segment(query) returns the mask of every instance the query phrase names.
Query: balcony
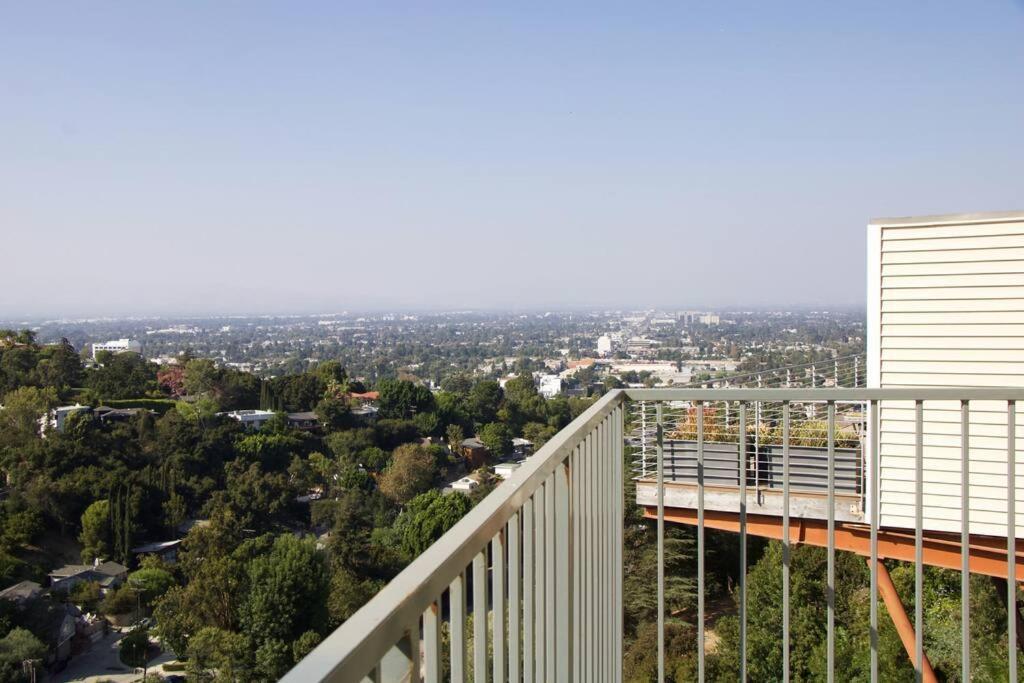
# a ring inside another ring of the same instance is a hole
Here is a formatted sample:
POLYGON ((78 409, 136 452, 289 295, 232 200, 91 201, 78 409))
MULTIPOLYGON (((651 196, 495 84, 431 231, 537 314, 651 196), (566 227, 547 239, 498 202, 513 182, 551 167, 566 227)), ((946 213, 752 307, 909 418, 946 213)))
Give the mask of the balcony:
POLYGON ((827 679, 836 673, 836 551, 861 554, 870 572, 870 681, 879 680, 879 619, 892 619, 918 680, 936 680, 925 648, 923 574, 926 565, 961 571, 960 680, 971 680, 970 573, 1006 578, 1007 678, 1017 680, 1017 582, 1024 579, 1018 556, 1016 402, 1024 398, 1024 388, 809 388, 628 389, 609 392, 562 431, 300 663, 284 679, 289 682, 426 680, 617 681, 623 680, 623 519, 634 505, 657 526, 657 680, 665 680, 666 609, 665 529, 672 522, 693 527, 696 545, 696 601, 696 679, 705 679, 706 556, 708 533, 734 532, 739 552, 735 596, 739 628, 738 670, 741 680, 748 676, 748 548, 753 536, 781 542, 782 623, 778 625, 778 644, 787 673, 791 641, 790 556, 796 544, 819 545, 827 555, 827 679), (882 560, 910 561, 914 569, 914 613, 906 614, 882 560))

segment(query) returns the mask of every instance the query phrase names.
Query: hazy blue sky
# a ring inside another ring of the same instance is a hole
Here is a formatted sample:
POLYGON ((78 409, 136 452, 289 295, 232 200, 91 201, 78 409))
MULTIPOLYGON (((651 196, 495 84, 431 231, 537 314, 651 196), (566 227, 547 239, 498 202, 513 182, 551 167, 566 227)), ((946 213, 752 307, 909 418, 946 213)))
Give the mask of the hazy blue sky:
POLYGON ((8 2, 0 10, 0 315, 321 311, 381 307, 406 308, 858 304, 864 300, 864 225, 877 216, 1024 208, 1024 4, 1017 2, 895 2, 438 3, 245 2, 8 2))

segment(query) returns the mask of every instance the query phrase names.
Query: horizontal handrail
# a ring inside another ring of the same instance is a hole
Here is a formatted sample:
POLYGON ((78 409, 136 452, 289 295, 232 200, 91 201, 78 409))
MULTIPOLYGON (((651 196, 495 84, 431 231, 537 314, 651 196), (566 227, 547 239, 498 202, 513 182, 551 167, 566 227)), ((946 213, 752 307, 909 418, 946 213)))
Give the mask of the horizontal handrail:
POLYGON ((853 402, 878 400, 895 401, 935 401, 939 400, 960 401, 1024 401, 1024 388, 1018 387, 903 387, 899 388, 736 388, 703 389, 683 388, 623 389, 627 398, 634 401, 687 401, 800 402, 848 401, 853 402))
POLYGON ((504 482, 415 560, 373 598, 294 667, 282 680, 288 683, 305 683, 309 681, 346 681, 360 678, 373 669, 386 653, 403 637, 405 632, 480 552, 587 435, 624 400, 623 390, 614 390, 606 394, 544 445, 504 482))

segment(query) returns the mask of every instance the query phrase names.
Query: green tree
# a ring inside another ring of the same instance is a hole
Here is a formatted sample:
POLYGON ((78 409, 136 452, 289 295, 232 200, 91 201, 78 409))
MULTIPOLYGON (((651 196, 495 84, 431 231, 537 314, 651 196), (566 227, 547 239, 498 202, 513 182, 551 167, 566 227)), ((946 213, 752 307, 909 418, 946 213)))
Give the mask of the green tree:
POLYGON ((119 656, 122 662, 127 665, 133 667, 145 668, 149 660, 149 637, 148 630, 144 628, 135 628, 122 638, 119 642, 119 656))
POLYGON ((392 532, 407 561, 411 561, 420 554, 464 516, 473 506, 467 497, 459 493, 444 495, 436 490, 432 490, 417 496, 408 502, 392 527, 392 532))
POLYGON ((316 548, 315 539, 297 539, 289 533, 276 538, 269 553, 254 558, 247 565, 249 590, 241 609, 241 625, 244 632, 260 645, 273 641, 291 642, 307 631, 325 632, 328 621, 326 604, 329 591, 329 575, 324 553, 316 548))
POLYGON ((121 353, 107 357, 100 367, 89 372, 86 378, 86 386, 104 400, 125 399, 143 397, 150 391, 156 390, 156 382, 157 366, 136 353, 121 353))
POLYGON ((177 583, 172 573, 164 569, 152 567, 141 569, 131 573, 128 578, 128 584, 141 595, 142 605, 149 605, 162 596, 177 583))
POLYGON ((0 680, 9 681, 29 680, 22 677, 25 672, 23 666, 23 662, 30 662, 33 669, 39 669, 46 654, 46 646, 30 631, 24 628, 15 627, 0 640, 0 680))
POLYGON ((380 418, 403 419, 410 419, 420 413, 433 412, 435 405, 434 397, 426 387, 404 380, 384 380, 378 384, 379 398, 378 405, 380 418))
POLYGON ((510 428, 504 424, 499 422, 496 422, 485 425, 479 432, 479 439, 494 457, 501 457, 511 452, 513 435, 510 428))
POLYGON ((404 504, 420 493, 424 492, 432 486, 437 474, 435 458, 428 450, 417 444, 407 444, 397 448, 392 455, 391 462, 379 479, 379 488, 384 495, 399 503, 404 504))
POLYGON ((253 678, 255 664, 251 641, 247 636, 215 627, 203 627, 196 632, 189 641, 186 653, 188 658, 187 669, 190 679, 202 680, 212 680, 216 674, 218 680, 229 681, 247 681, 253 678))
POLYGON ((39 419, 58 403, 57 392, 51 388, 41 389, 34 387, 22 387, 9 392, 3 396, 4 409, 0 413, 0 446, 16 447, 23 446, 37 438, 39 431, 39 419))
POLYGON ((90 562, 97 558, 106 558, 110 556, 111 550, 110 505, 108 499, 102 499, 94 502, 87 507, 81 518, 82 531, 79 537, 82 548, 81 555, 83 562, 90 562))
POLYGON ((471 416, 478 426, 496 421, 503 395, 502 390, 498 383, 490 380, 479 382, 473 386, 467 399, 467 406, 471 416))

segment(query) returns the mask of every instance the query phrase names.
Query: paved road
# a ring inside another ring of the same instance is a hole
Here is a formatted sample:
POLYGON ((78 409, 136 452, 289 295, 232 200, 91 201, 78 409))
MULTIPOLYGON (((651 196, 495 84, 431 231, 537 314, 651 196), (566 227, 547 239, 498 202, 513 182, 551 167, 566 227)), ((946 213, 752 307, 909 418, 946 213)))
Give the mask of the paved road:
MULTIPOLYGON (((140 675, 120 661, 118 653, 118 643, 124 634, 112 630, 102 639, 93 644, 91 649, 71 659, 67 667, 49 679, 54 683, 95 683, 99 681, 110 681, 114 683, 127 683, 142 679, 140 675)), ((148 670, 152 673, 159 672, 161 665, 175 660, 174 654, 168 651, 162 653, 151 662, 148 670)))

